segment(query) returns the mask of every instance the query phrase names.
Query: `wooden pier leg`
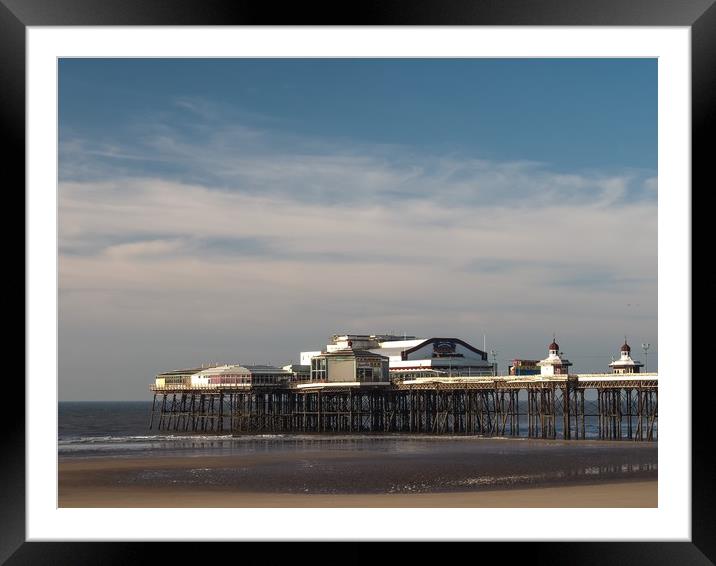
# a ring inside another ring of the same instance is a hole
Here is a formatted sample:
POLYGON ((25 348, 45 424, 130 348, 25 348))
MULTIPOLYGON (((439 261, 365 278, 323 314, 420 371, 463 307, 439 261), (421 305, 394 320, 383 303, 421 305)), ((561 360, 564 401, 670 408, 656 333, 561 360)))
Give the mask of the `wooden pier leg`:
POLYGON ((195 429, 195 394, 192 392, 190 395, 189 413, 189 417, 187 423, 187 430, 194 431, 195 429))
POLYGON ((507 407, 506 409, 508 416, 507 420, 505 422, 505 429, 504 434, 507 434, 507 426, 509 422, 509 435, 512 436, 514 435, 514 390, 508 390, 506 394, 507 396, 507 407))
POLYGON ((242 391, 240 401, 240 409, 241 413, 240 418, 240 428, 241 432, 250 432, 250 394, 242 391))
POLYGON ((644 399, 643 408, 644 430, 642 434, 644 440, 649 440, 649 427, 650 405, 650 395, 648 390, 643 390, 643 397, 644 399))
POLYGON ((317 432, 323 432, 322 411, 322 401, 321 390, 318 390, 317 397, 317 432))
POLYGON ((171 429, 171 424, 173 421, 174 425, 173 430, 176 430, 177 420, 177 411, 176 394, 173 394, 172 399, 171 410, 169 420, 170 418, 168 429, 171 429))
POLYGON ((570 386, 568 382, 562 389, 562 408, 563 433, 562 437, 566 440, 569 440, 571 438, 570 431, 570 407, 569 403, 570 399, 570 386))
POLYGON ((392 430, 392 414, 391 412, 392 404, 390 401, 390 393, 386 391, 382 391, 381 396, 383 407, 383 431, 388 432, 392 430))
POLYGON ((164 412, 163 418, 164 430, 170 430, 171 416, 171 397, 167 394, 164 401, 163 414, 164 412))
POLYGON ((352 432, 354 431, 354 405, 353 392, 350 388, 348 393, 349 413, 349 431, 352 432))
POLYGON ((618 389, 613 389, 609 392, 610 396, 610 409, 611 417, 610 415, 611 438, 617 440, 617 434, 618 414, 617 409, 618 393, 618 389))
POLYGON ((166 409, 167 395, 165 392, 163 395, 161 406, 160 409, 160 417, 159 421, 158 430, 163 430, 165 418, 166 409))
POLYGON ((629 440, 633 440, 632 425, 633 406, 632 403, 632 389, 631 387, 627 389, 626 394, 627 418, 628 419, 627 426, 627 436, 629 440))
POLYGON ((514 392, 515 414, 515 419, 513 431, 513 436, 519 437, 520 435, 520 389, 516 389, 514 392))
POLYGON ((545 409, 544 389, 538 389, 538 406, 539 424, 540 435, 543 439, 546 437, 544 413, 545 409))
POLYGON ((422 391, 419 390, 414 392, 414 404, 413 408, 414 416, 414 423, 413 432, 421 432, 422 410, 422 404, 423 396, 422 391))
POLYGON ((177 401, 176 393, 172 396, 171 411, 170 418, 172 423, 169 428, 172 430, 176 430, 177 423, 178 419, 178 410, 180 401, 177 401))
POLYGON ((414 432, 415 422, 415 393, 412 389, 407 393, 408 407, 408 414, 409 428, 409 432, 414 432))
POLYGON ((263 396, 264 400, 265 412, 265 419, 264 430, 271 432, 273 431, 273 397, 270 392, 266 392, 263 396))
POLYGON ((190 396, 190 401, 188 429, 192 432, 195 430, 195 425, 196 403, 196 395, 193 391, 190 396))
POLYGON ((420 392, 423 399, 424 421, 424 427, 423 431, 428 432, 429 430, 429 417, 430 417, 429 413, 430 391, 424 390, 420 392))
POLYGON ((580 419, 579 410, 579 391, 576 382, 572 388, 571 397, 572 395, 572 403, 571 408, 573 420, 573 436, 576 440, 580 438, 579 429, 579 417, 580 419))
POLYGON ((580 411, 580 404, 581 392, 575 384, 573 392, 574 402, 574 418, 575 438, 578 439, 580 438, 580 419, 583 420, 583 411, 580 411))
POLYGON ((532 438, 534 434, 533 427, 533 415, 532 404, 533 400, 532 399, 533 395, 531 389, 527 389, 527 399, 528 421, 528 437, 532 438))
POLYGON ((487 401, 489 429, 489 434, 493 436, 495 435, 498 425, 499 418, 498 413, 499 408, 497 403, 496 392, 493 390, 487 392, 487 401), (489 402, 492 400, 492 403, 489 402))
POLYGON ((156 399, 156 393, 154 393, 153 398, 153 400, 151 412, 149 426, 149 430, 152 430, 155 409, 156 399))
POLYGON ((598 388, 597 392, 598 400, 598 435, 599 439, 604 439, 603 406, 603 401, 602 403, 603 397, 602 390, 598 388))
POLYGON ((224 411, 223 413, 224 405, 224 394, 222 390, 219 395, 219 408, 217 426, 217 432, 223 432, 223 421, 224 411))
POLYGON ((550 394, 550 412, 551 438, 554 439, 556 438, 556 395, 557 385, 552 385, 549 390, 550 394))
POLYGON ((186 431, 187 427, 188 420, 187 415, 187 410, 186 406, 187 398, 188 397, 186 393, 182 393, 181 400, 181 406, 180 408, 181 412, 180 416, 181 420, 179 423, 179 430, 186 431))
POLYGON ((620 390, 618 389, 612 389, 611 393, 612 397, 612 423, 613 429, 612 434, 612 438, 616 440, 619 438, 620 413, 619 409, 620 390))
POLYGON ((548 406, 549 414, 548 412, 549 430, 549 438, 555 438, 556 434, 556 392, 557 386, 553 384, 548 390, 548 406))
POLYGON ((657 394, 656 390, 650 390, 648 393, 648 424, 647 441, 654 441, 654 430, 656 422, 657 412, 657 394))
POLYGON ((617 439, 621 440, 622 436, 622 388, 615 390, 615 397, 616 423, 616 435, 617 439))
POLYGON ((535 390, 535 436, 545 438, 544 421, 544 389, 540 388, 535 390))
POLYGON ((208 423, 207 414, 208 406, 206 394, 202 394, 201 397, 201 409, 200 407, 201 413, 201 431, 205 433, 208 423))
POLYGON ((466 389, 465 392, 465 427, 466 433, 470 434, 474 434, 473 401, 473 395, 471 391, 466 389))
POLYGON ((645 428, 644 426, 646 410, 646 393, 644 388, 640 388, 639 391, 638 423, 638 434, 637 436, 638 440, 644 440, 645 428))

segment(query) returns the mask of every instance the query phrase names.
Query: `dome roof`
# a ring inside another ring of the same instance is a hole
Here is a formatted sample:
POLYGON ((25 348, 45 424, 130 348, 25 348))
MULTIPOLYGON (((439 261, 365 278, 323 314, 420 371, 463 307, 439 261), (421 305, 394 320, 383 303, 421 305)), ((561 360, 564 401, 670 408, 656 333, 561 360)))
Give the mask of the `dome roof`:
POLYGON ((631 350, 630 346, 627 344, 626 339, 624 343, 621 347, 620 351, 623 352, 630 352, 631 350))
POLYGON ((554 339, 551 344, 548 346, 548 350, 559 350, 559 346, 554 339))

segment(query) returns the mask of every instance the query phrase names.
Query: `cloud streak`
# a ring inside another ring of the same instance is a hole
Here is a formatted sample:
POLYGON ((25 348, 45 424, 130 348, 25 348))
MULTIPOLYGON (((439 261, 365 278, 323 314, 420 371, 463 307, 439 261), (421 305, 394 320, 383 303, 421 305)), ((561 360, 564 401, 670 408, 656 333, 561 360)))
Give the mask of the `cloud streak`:
POLYGON ((651 332, 656 320, 656 176, 649 171, 579 172, 552 171, 547 164, 531 162, 497 162, 459 155, 417 154, 408 148, 356 145, 300 137, 248 126, 215 124, 211 108, 185 99, 177 104, 196 121, 178 129, 162 124, 149 125, 138 139, 63 140, 61 147, 59 197, 61 376, 106 372, 103 383, 129 372, 138 399, 154 371, 213 359, 281 363, 296 359, 298 350, 318 348, 332 332, 404 332, 429 335, 450 334, 477 340, 486 331, 506 356, 541 354, 543 337, 558 329, 576 348, 589 352, 590 341, 651 332))
POLYGON ((370 145, 340 140, 325 140, 247 124, 237 114, 214 108, 206 100, 180 99, 175 103, 183 109, 191 109, 189 118, 169 113, 163 121, 143 122, 102 140, 65 136, 61 142, 60 177, 63 181, 102 181, 109 176, 147 178, 158 176, 165 180, 185 184, 196 184, 214 190, 292 199, 313 204, 343 205, 368 202, 401 202, 407 200, 437 201, 446 207, 508 206, 515 208, 570 206, 611 206, 628 202, 655 202, 655 179, 653 171, 634 170, 586 172, 552 171, 548 164, 526 160, 507 162, 490 161, 472 155, 428 154, 400 146, 370 145))

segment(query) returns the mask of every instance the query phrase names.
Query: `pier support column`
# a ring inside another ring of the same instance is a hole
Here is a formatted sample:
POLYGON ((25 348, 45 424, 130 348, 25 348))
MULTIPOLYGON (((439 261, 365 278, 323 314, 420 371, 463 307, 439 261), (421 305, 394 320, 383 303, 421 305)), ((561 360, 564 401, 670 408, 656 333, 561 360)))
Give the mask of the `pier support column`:
POLYGON ((153 399, 151 412, 149 426, 149 430, 152 430, 155 409, 156 399, 156 392, 153 396, 153 399))

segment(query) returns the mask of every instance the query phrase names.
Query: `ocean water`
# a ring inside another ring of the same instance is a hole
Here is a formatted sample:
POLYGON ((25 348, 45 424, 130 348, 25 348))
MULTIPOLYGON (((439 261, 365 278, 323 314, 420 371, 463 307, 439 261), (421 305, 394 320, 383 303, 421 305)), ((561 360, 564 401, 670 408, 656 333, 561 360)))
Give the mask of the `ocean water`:
MULTIPOLYGON (((118 453, 123 452, 127 455, 144 454, 147 450, 164 452, 169 451, 181 452, 185 450, 204 450, 208 453, 237 450, 250 446, 257 450, 259 446, 287 445, 319 443, 328 446, 333 441, 338 443, 361 440, 379 446, 392 444, 401 445, 409 439, 429 440, 471 438, 476 437, 435 437, 428 435, 329 435, 271 434, 234 436, 230 434, 218 435, 205 435, 157 431, 148 429, 152 402, 60 402, 58 412, 58 443, 60 456, 74 454, 118 453)), ((587 439, 598 440, 598 425, 594 417, 587 417, 585 425, 587 439)), ((527 416, 523 414, 520 419, 521 436, 526 437, 528 429, 527 416)), ((558 438, 562 430, 562 421, 560 417, 555 422, 558 438)), ((622 424, 623 437, 627 435, 627 423, 622 424)), ((521 404, 521 412, 526 413, 527 408, 521 404)))
POLYGON ((249 437, 241 439, 233 439, 231 435, 191 435, 171 434, 148 429, 152 402, 60 402, 58 408, 58 453, 60 457, 124 456, 173 455, 191 452, 196 455, 205 454, 215 454, 224 451, 229 451, 233 444, 251 443, 254 439, 260 441, 260 437, 249 437))
POLYGON ((115 485, 156 486, 163 485, 200 486, 204 488, 231 488, 262 492, 307 493, 371 493, 447 491, 546 484, 656 478, 658 469, 657 446, 656 442, 610 441, 575 441, 413 435, 311 435, 283 434, 274 435, 210 436, 156 433, 148 430, 151 402, 68 403, 59 404, 58 454, 61 461, 98 457, 109 458, 148 458, 154 461, 141 471, 111 474, 100 480, 115 485), (192 458, 191 464, 178 468, 172 465, 161 466, 161 458, 192 458), (224 460, 207 463, 214 456, 231 456, 224 460))

